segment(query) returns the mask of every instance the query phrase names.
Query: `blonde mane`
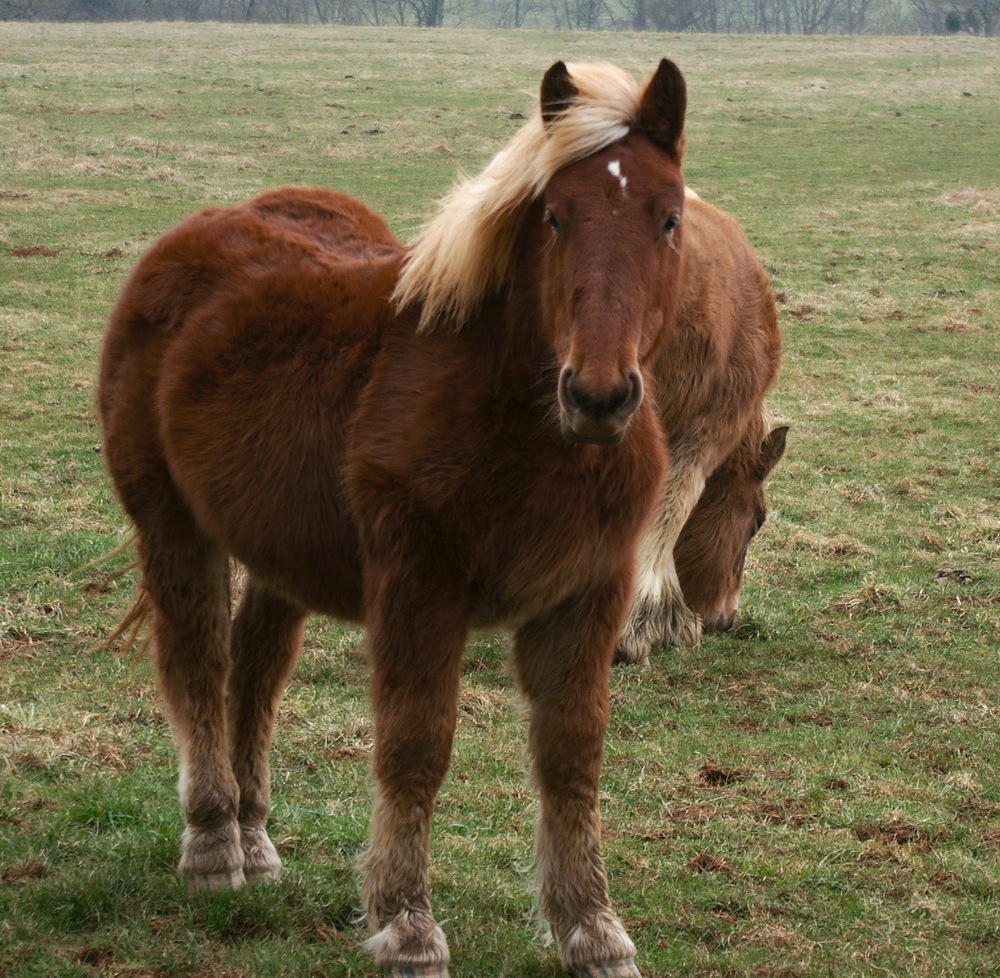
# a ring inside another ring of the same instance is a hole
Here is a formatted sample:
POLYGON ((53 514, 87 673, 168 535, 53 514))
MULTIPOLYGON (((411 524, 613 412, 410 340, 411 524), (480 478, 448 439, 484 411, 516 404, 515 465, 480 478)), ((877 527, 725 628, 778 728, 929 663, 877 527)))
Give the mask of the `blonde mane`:
POLYGON ((420 329, 427 329, 442 321, 461 329, 483 300, 506 283, 512 251, 525 209, 540 194, 557 171, 625 137, 638 118, 641 93, 639 85, 623 71, 609 64, 573 64, 566 66, 579 93, 569 109, 545 126, 539 111, 478 176, 462 180, 443 201, 436 216, 424 226, 412 246, 392 297, 399 308, 421 300, 420 329))

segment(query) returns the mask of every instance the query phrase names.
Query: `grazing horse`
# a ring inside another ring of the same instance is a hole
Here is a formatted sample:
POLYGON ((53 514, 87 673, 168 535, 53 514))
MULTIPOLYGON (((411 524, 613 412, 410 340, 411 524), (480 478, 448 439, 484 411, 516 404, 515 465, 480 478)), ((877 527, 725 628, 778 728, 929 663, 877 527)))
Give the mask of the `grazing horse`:
POLYGON ((620 661, 645 662, 652 648, 660 644, 697 645, 705 606, 689 607, 677 573, 675 549, 685 523, 707 486, 707 480, 735 451, 734 468, 723 468, 702 512, 714 496, 713 514, 725 513, 722 489, 735 507, 717 526, 703 525, 695 538, 702 549, 684 560, 690 568, 692 556, 712 576, 736 568, 727 549, 741 546, 735 578, 728 586, 716 575, 716 586, 726 588, 726 610, 712 624, 721 626, 738 601, 747 533, 757 514, 746 506, 750 484, 740 488, 733 478, 741 472, 757 480, 763 506, 762 483, 784 451, 784 431, 767 440, 761 422, 765 394, 777 375, 781 356, 781 337, 774 298, 767 276, 737 222, 687 188, 685 200, 680 302, 671 343, 663 345, 653 370, 657 383, 655 394, 668 451, 669 472, 656 513, 640 545, 635 596, 615 654, 620 661), (726 567, 711 571, 713 560, 727 560, 726 567), (762 465, 750 462, 758 451, 762 465))
POLYGON ((552 66, 541 81, 541 110, 482 173, 457 187, 408 251, 379 217, 351 198, 321 190, 284 189, 232 208, 203 210, 161 237, 135 267, 112 313, 101 359, 99 395, 106 464, 136 531, 143 594, 150 609, 155 667, 179 745, 181 805, 186 825, 179 869, 191 890, 235 887, 251 876, 276 876, 281 862, 268 836, 269 749, 277 703, 298 655, 304 620, 310 611, 366 623, 374 720, 374 802, 362 895, 375 962, 393 975, 445 976, 450 954, 427 893, 431 815, 451 752, 463 650, 470 627, 502 624, 512 629, 514 671, 526 702, 532 775, 540 797, 534 861, 539 902, 568 970, 582 975, 637 975, 633 944, 610 906, 600 847, 598 784, 608 712, 610 665, 632 593, 636 547, 663 485, 667 454, 652 390, 654 364, 674 342, 682 267, 685 197, 681 168, 686 89, 677 66, 664 59, 645 87, 611 66, 552 66), (249 579, 232 623, 227 600, 230 555, 247 567, 249 579))
POLYGON ((752 419, 738 446, 708 478, 703 492, 680 533, 673 554, 678 580, 686 606, 700 618, 704 632, 726 631, 733 626, 739 607, 741 586, 746 555, 750 542, 763 525, 767 514, 764 483, 784 453, 788 428, 781 426, 768 431, 766 415, 752 419))

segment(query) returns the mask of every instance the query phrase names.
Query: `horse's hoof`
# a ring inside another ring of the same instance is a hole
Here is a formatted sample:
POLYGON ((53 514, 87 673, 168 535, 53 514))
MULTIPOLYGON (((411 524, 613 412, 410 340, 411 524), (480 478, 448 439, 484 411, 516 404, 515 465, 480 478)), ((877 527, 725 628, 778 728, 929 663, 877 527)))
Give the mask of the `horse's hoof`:
MULTIPOLYGON (((365 942, 365 949, 374 956, 376 966, 382 967, 387 978, 448 978, 449 951, 444 933, 434 919, 428 905, 420 909, 407 908, 400 911, 365 942)), ((376 918, 377 910, 369 912, 369 921, 376 918)))
POLYGON ((187 891, 189 895, 205 892, 218 892, 239 889, 246 881, 243 868, 231 870, 218 872, 208 872, 198 873, 186 876, 187 891))
POLYGON ((652 644, 638 642, 631 637, 627 638, 623 637, 616 646, 614 660, 616 662, 648 668, 650 664, 649 658, 652 644))
POLYGON ((281 861, 265 830, 241 827, 241 845, 244 857, 244 873, 248 880, 275 880, 279 878, 282 867, 281 861))
POLYGON ((266 882, 270 882, 277 881, 281 875, 281 865, 275 866, 269 866, 261 868, 256 868, 249 866, 244 866, 244 875, 247 883, 255 883, 259 881, 266 882))
POLYGON ((698 615, 690 610, 682 602, 665 609, 662 636, 663 644, 679 647, 694 648, 700 644, 702 633, 702 622, 698 615))
POLYGON ((658 641, 661 632, 660 609, 651 602, 641 602, 633 611, 618 640, 615 651, 615 661, 648 667, 650 653, 658 641))
POLYGON ((633 958, 610 962, 595 962, 578 964, 573 967, 572 974, 577 978, 642 978, 633 958))
POLYGON ((387 966, 384 973, 386 978, 449 978, 448 966, 442 964, 428 964, 424 965, 397 965, 387 966))

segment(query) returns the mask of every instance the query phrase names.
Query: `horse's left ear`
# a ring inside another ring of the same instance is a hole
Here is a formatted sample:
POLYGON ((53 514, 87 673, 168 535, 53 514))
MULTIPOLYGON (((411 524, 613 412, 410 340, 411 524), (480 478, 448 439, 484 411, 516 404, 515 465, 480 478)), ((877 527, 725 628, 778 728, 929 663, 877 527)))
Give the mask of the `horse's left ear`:
POLYGON ((759 465, 760 469, 760 477, 762 482, 768 476, 782 458, 785 452, 787 434, 790 426, 785 425, 775 428, 764 438, 761 444, 759 465))
POLYGON ((541 86, 541 113, 544 125, 548 127, 559 115, 567 110, 579 95, 579 91, 574 83, 564 62, 558 61, 550 67, 543 78, 541 86))
POLYGON ((643 93, 640 106, 639 127, 666 149, 679 163, 683 155, 684 145, 684 121, 686 109, 686 83, 678 67, 670 59, 663 58, 656 72, 643 93))

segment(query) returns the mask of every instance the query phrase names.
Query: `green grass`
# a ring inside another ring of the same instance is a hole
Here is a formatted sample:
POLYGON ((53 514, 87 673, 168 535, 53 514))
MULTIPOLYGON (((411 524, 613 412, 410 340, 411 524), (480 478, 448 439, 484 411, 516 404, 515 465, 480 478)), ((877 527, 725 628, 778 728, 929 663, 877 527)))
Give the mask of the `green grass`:
MULTIPOLYGON (((370 731, 361 633, 317 620, 284 705, 275 746, 273 834, 288 870, 278 885, 188 901, 174 872, 180 836, 171 741, 146 660, 96 649, 132 594, 126 556, 86 566, 121 542, 126 526, 103 472, 91 397, 103 322, 128 269, 156 235, 196 207, 235 201, 279 183, 327 184, 362 197, 408 237, 461 169, 480 168, 532 109, 542 71, 556 58, 608 57, 639 74, 668 54, 686 71, 690 92, 687 180, 744 222, 780 293, 787 354, 771 406, 792 427, 788 454, 771 481, 772 518, 751 552, 739 627, 692 650, 660 650, 649 671, 615 669, 604 783, 605 852, 615 906, 632 931, 646 976, 980 975, 1000 969, 1000 789, 997 776, 1000 625, 1000 203, 997 42, 973 39, 770 38, 292 29, 206 25, 71 26, 0 24, 0 520, 0 975, 154 978, 371 974, 355 924, 355 863, 367 836, 370 731)), ((432 882, 459 975, 554 976, 559 962, 535 937, 527 872, 534 807, 524 779, 523 734, 500 635, 480 635, 469 650, 454 763, 436 814, 432 882)))

